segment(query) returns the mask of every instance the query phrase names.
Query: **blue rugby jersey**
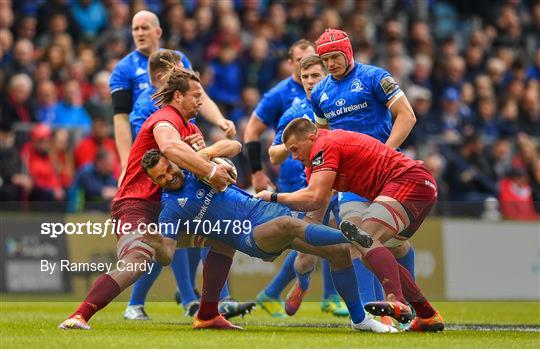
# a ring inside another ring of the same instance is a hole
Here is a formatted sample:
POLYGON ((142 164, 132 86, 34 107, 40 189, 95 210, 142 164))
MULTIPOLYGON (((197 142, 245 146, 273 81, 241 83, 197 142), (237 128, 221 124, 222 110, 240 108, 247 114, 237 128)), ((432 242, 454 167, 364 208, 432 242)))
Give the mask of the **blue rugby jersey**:
MULTIPOLYGON (((126 90, 132 91, 133 95, 132 101, 135 103, 138 97, 142 92, 145 89, 150 86, 150 78, 148 74, 148 57, 137 50, 134 50, 119 61, 113 70, 109 83, 111 94, 117 91, 126 90)), ((176 51, 181 54, 183 66, 191 70, 192 66, 191 63, 185 55, 179 51, 176 51)))
POLYGON ((392 114, 385 104, 398 94, 403 94, 397 83, 386 70, 374 66, 362 64, 355 62, 355 67, 348 75, 338 81, 330 75, 316 85, 312 91, 311 99, 317 122, 321 124, 328 124, 330 129, 342 129, 367 134, 383 142, 387 141, 392 128, 392 114))
POLYGON ((294 81, 292 77, 288 77, 280 82, 274 87, 264 94, 261 100, 255 109, 255 113, 264 124, 274 129, 276 128, 280 118, 287 109, 301 101, 306 95, 302 85, 294 81))

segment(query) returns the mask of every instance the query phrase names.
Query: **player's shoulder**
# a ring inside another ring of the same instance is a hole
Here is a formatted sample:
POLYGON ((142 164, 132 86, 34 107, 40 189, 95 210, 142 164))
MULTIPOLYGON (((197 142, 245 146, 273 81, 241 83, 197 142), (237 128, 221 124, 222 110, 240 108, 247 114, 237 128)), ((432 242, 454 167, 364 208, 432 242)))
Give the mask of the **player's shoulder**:
POLYGON ((287 94, 295 84, 294 79, 293 81, 292 77, 288 77, 279 82, 267 92, 267 94, 272 95, 280 95, 287 94))
POLYGON ((384 75, 389 75, 388 71, 380 67, 372 65, 366 64, 359 64, 358 71, 357 69, 356 74, 359 76, 370 78, 376 77, 380 77, 384 75))
POLYGON ((115 71, 122 70, 131 70, 135 67, 134 64, 136 64, 139 60, 141 55, 137 50, 133 50, 133 51, 126 55, 118 61, 114 69, 113 70, 113 75, 115 71))

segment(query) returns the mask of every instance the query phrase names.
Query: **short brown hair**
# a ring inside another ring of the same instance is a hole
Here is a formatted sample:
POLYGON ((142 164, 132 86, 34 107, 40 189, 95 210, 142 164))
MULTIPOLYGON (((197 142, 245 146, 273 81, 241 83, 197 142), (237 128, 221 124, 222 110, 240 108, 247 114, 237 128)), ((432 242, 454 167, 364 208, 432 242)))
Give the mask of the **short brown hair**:
POLYGON ((151 149, 146 152, 143 157, 141 161, 141 166, 144 171, 148 174, 148 170, 152 168, 157 165, 157 164, 163 155, 158 149, 151 149))
POLYGON ((316 49, 316 48, 315 44, 310 41, 306 39, 300 39, 292 44, 289 49, 288 52, 289 59, 293 59, 294 50, 297 46, 298 47, 303 50, 307 49, 308 47, 312 47, 315 51, 316 49))
POLYGON ((152 82, 154 83, 156 74, 159 72, 167 71, 168 70, 182 62, 181 54, 173 50, 163 49, 164 50, 159 50, 150 55, 148 62, 148 73, 152 82))
POLYGON ((317 128, 315 124, 306 118, 297 118, 290 122, 286 127, 283 133, 282 138, 283 143, 286 143, 293 135, 298 136, 306 137, 312 133, 317 133, 317 128))
POLYGON ((319 56, 315 54, 311 54, 302 58, 300 62, 300 66, 301 70, 303 70, 315 65, 320 65, 326 73, 328 71, 327 70, 322 60, 319 56))
POLYGON ((156 106, 161 107, 171 102, 175 91, 180 91, 183 95, 190 89, 190 81, 201 82, 198 73, 181 67, 173 66, 170 70, 162 79, 163 85, 152 97, 156 106))

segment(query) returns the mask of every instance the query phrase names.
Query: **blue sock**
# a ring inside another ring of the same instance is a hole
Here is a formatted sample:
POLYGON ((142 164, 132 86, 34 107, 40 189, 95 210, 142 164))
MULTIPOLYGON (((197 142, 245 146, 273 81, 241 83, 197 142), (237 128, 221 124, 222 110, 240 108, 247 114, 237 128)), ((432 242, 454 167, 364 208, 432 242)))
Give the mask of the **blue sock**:
POLYGON ((187 249, 183 248, 179 249, 176 249, 173 260, 171 266, 177 285, 181 297, 182 305, 185 306, 191 302, 198 300, 198 299, 194 292, 194 288, 191 282, 190 271, 189 273, 188 254, 187 249))
POLYGON ((276 299, 280 298, 281 293, 289 283, 291 281, 295 278, 294 266, 294 262, 297 255, 297 251, 291 250, 284 260, 280 270, 274 277, 267 287, 265 288, 264 292, 268 297, 276 299))
POLYGON ((375 297, 377 301, 381 301, 385 300, 385 293, 383 288, 382 285, 377 277, 378 276, 373 275, 373 285, 375 293, 375 297))
POLYGON ((358 284, 359 291, 362 301, 365 303, 371 302, 376 300, 373 281, 375 276, 363 263, 360 259, 357 258, 352 260, 358 284))
POLYGON ((128 304, 129 306, 138 305, 144 305, 146 300, 147 295, 150 289, 162 270, 162 266, 158 263, 154 262, 152 269, 144 274, 134 283, 129 303, 128 304))
POLYGON ((311 274, 314 270, 314 268, 304 273, 299 273, 295 268, 294 270, 296 277, 299 281, 301 289, 304 291, 307 291, 309 287, 311 274))
POLYGON ((323 259, 322 262, 323 287, 323 299, 327 299, 331 295, 337 295, 336 289, 335 289, 330 270, 330 266, 328 261, 325 259, 323 259))
MULTIPOLYGON (((220 301, 227 297, 230 297, 230 293, 229 288, 228 281, 225 281, 225 283, 221 291, 219 299, 220 299, 220 301)), ((200 250, 201 254, 200 258, 201 257, 203 261, 203 262, 207 260, 206 259, 210 250, 209 246, 200 250)))
POLYGON ((349 243, 349 240, 344 236, 342 232, 338 230, 324 225, 318 224, 308 224, 305 230, 305 241, 309 244, 316 246, 322 246, 338 244, 345 243, 349 243))
POLYGON ((365 313, 359 292, 357 279, 353 268, 352 266, 347 268, 339 270, 335 270, 331 272, 334 285, 339 294, 346 304, 350 314, 351 319, 355 324, 363 321, 365 317, 365 313))
POLYGON ((401 258, 397 259, 397 262, 406 268, 414 279, 415 279, 415 253, 414 249, 411 245, 406 255, 401 258))

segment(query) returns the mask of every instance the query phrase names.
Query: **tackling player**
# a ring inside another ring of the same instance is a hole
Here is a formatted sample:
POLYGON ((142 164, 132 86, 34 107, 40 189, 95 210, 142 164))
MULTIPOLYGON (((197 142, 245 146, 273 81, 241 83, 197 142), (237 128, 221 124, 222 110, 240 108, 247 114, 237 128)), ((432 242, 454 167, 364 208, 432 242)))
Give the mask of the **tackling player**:
MULTIPOLYGON (((144 10, 136 13, 132 20, 132 35, 136 49, 119 61, 113 71, 109 82, 113 102, 114 114, 114 133, 122 168, 121 179, 125 170, 130 149, 134 139, 131 131, 128 114, 132 111, 133 105, 137 98, 150 84, 147 72, 148 58, 151 54, 160 49, 160 40, 162 33, 158 17, 154 13, 144 10)), ((236 133, 234 123, 224 118, 217 106, 203 91, 201 113, 209 121, 222 129, 231 137, 236 133)), ((182 54, 182 62, 185 67, 190 69, 191 65, 186 56, 182 54)))
MULTIPOLYGON (((327 75, 327 71, 318 55, 313 54, 304 57, 300 62, 300 75, 303 87, 306 93, 306 97, 288 109, 279 120, 272 146, 268 150, 270 159, 273 164, 279 164, 285 161, 288 165, 287 170, 289 174, 288 186, 279 191, 290 192, 304 188, 307 184, 303 164, 297 160, 293 160, 290 153, 282 142, 282 133, 290 121, 297 118, 305 118, 315 121, 310 99, 311 89, 327 75)), ((314 269, 318 257, 302 254, 296 258, 293 268, 297 278, 294 285, 288 294, 285 303, 285 310, 288 315, 294 315, 299 308, 303 298, 308 289, 310 276, 314 269)), ((328 261, 323 260, 322 265, 324 282, 323 287, 323 299, 321 303, 321 310, 339 316, 347 316, 348 312, 336 292, 330 277, 328 261)), ((270 284, 257 298, 262 307, 269 311, 269 303, 276 294, 274 286, 270 284), (265 297, 268 303, 261 303, 265 297)), ((293 256, 289 254, 277 277, 289 268, 287 262, 293 256)), ((360 281, 360 285, 367 283, 360 281)), ((328 224, 324 220, 322 224, 328 224)), ((364 303, 366 302, 362 296, 364 303)))
POLYGON ((406 303, 410 303, 414 308, 417 315, 407 329, 411 331, 440 331, 444 329, 444 320, 423 295, 409 272, 397 262, 387 247, 398 247, 408 240, 417 230, 435 202, 437 197, 436 183, 432 175, 422 166, 422 162, 412 160, 396 150, 365 134, 340 130, 330 131, 318 128, 307 119, 296 119, 289 124, 283 134, 283 140, 288 150, 292 152, 294 158, 303 162, 307 169, 309 182, 307 188, 291 193, 272 193, 264 191, 256 195, 257 198, 284 204, 295 210, 315 210, 326 205, 333 189, 344 192, 351 192, 367 198, 371 203, 363 214, 363 218, 354 217, 349 221, 342 221, 341 229, 347 235, 357 230, 372 237, 373 241, 372 245, 355 245, 383 285, 386 295, 385 301, 369 302, 365 309, 375 315, 390 316, 402 323, 408 323, 412 318, 412 311, 406 303))
MULTIPOLYGON (((252 256, 271 262, 286 249, 291 248, 328 258, 332 267, 332 275, 336 286, 351 312, 351 325, 354 330, 364 330, 382 333, 397 332, 395 328, 380 323, 364 312, 358 291, 357 284, 349 253, 348 246, 334 244, 350 243, 340 231, 320 224, 311 224, 296 218, 304 215, 290 210, 288 207, 255 199, 249 194, 233 185, 220 194, 188 172, 185 176, 177 166, 168 160, 157 149, 146 152, 141 164, 151 180, 166 190, 162 196, 162 210, 160 216, 160 229, 164 236, 160 235, 145 234, 148 243, 154 246, 159 257, 168 258, 160 263, 166 264, 170 261, 177 244, 178 233, 186 233, 189 241, 199 241, 199 245, 205 245, 193 236, 194 231, 203 235, 202 242, 208 238, 216 240, 252 256), (194 229, 197 224, 200 228, 194 229)), ((240 144, 234 141, 223 140, 200 152, 209 160, 217 156, 232 156, 240 151, 240 144)), ((201 320, 199 312, 196 316, 193 327, 198 328, 219 327, 228 323, 217 311, 217 294, 212 299, 200 303, 212 303, 216 304, 215 313, 212 319, 201 320)), ((203 275, 212 276, 212 282, 224 283, 226 276, 210 270, 205 266, 203 275)), ((240 329, 235 326, 230 326, 226 329, 240 329)), ((232 263, 232 255, 228 258, 232 263)))
MULTIPOLYGON (((221 165, 214 165, 201 157, 192 149, 191 144, 203 142, 199 129, 193 124, 189 123, 190 119, 196 116, 202 103, 203 91, 198 76, 193 72, 175 66, 163 79, 164 84, 153 97, 158 106, 164 106, 150 117, 144 124, 130 151, 125 176, 113 201, 111 212, 111 217, 123 223, 130 223, 132 231, 127 234, 117 233, 117 255, 119 260, 123 260, 127 263, 135 264, 139 267, 152 261, 155 253, 153 249, 142 241, 143 231, 141 224, 156 223, 161 206, 160 201, 160 188, 149 180, 140 167, 141 159, 147 150, 157 148, 173 162, 206 179, 216 190, 222 190, 235 181, 227 172, 232 168, 221 165)), ((89 293, 83 302, 71 316, 58 327, 64 329, 90 329, 87 322, 96 312, 103 308, 145 272, 139 270, 132 272, 115 270, 108 274, 102 274, 94 283, 89 293)), ((206 263, 209 267, 231 268, 219 256, 209 254, 206 263)), ((209 283, 208 290, 212 290, 213 286, 209 283)), ((161 258, 156 256, 156 261, 161 258)))
MULTIPOLYGON (((147 118, 158 109, 152 100, 152 95, 163 85, 161 80, 173 65, 183 66, 182 55, 176 51, 163 49, 152 53, 148 60, 148 72, 150 79, 150 85, 140 93, 129 116, 130 123, 133 135, 137 135, 147 118)), ((171 266, 177 283, 182 304, 188 316, 193 316, 200 305, 193 286, 190 271, 195 271, 200 261, 200 251, 198 257, 188 254, 187 249, 179 249, 175 254, 175 259, 171 266)), ((162 270, 162 265, 153 265, 151 271, 140 277, 134 285, 128 305, 124 313, 124 318, 132 320, 148 320, 149 318, 144 308, 147 295, 150 289, 162 270)), ((220 304, 220 310, 227 313, 227 318, 246 313, 253 307, 253 303, 243 304, 228 300, 220 304)), ((227 283, 222 293, 222 298, 228 297, 229 293, 227 283)))

